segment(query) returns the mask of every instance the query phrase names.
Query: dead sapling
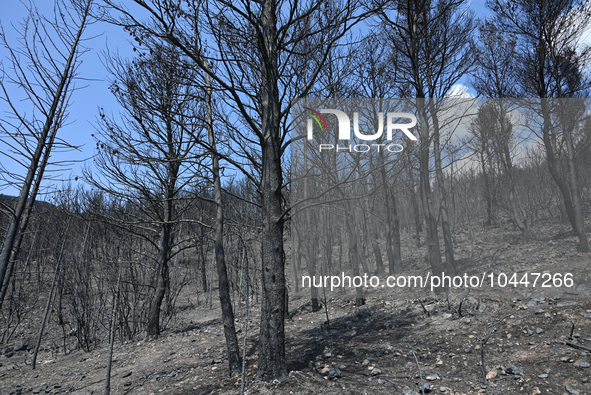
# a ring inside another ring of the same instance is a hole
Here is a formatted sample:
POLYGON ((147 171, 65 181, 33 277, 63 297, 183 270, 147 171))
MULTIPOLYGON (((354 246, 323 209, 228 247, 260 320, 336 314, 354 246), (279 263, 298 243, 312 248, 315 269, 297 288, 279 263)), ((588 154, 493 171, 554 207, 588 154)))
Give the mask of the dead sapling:
MULTIPOLYGON (((327 327, 326 328, 328 332, 330 329, 330 321, 328 309, 328 301, 326 293, 326 287, 323 287, 324 306, 326 317, 326 322, 323 324, 327 327)), ((323 265, 320 267, 323 269, 323 265)), ((324 274, 324 270, 321 271, 323 271, 323 276, 324 274)))
POLYGON ((407 288, 413 295, 418 301, 420 303, 424 313, 428 316, 430 316, 430 312, 428 311, 423 303, 419 297, 417 297, 417 296, 413 290, 412 287, 408 287, 410 288, 407 288))
POLYGON ((589 347, 584 346, 577 343, 572 342, 567 340, 566 339, 563 343, 571 347, 578 349, 584 350, 590 352, 591 352, 591 348, 589 347))
POLYGON ((420 367, 418 359, 414 350, 411 350, 413 356, 417 365, 417 366, 419 373, 420 380, 419 385, 421 389, 422 395, 425 395, 424 384, 423 386, 424 382, 422 375, 422 372, 420 367))
POLYGON ((246 296, 246 306, 243 328, 244 335, 243 342, 243 348, 242 361, 241 374, 240 395, 245 395, 246 365, 246 356, 247 345, 248 331, 249 309, 249 302, 250 294, 249 296, 250 288, 249 273, 248 271, 249 267, 249 263, 247 255, 247 250, 241 237, 240 239, 243 243, 244 251, 244 256, 246 259, 246 296))
POLYGON ((568 340, 563 341, 563 344, 567 345, 576 349, 579 349, 591 352, 591 348, 589 347, 584 346, 573 341, 573 336, 575 327, 575 323, 573 321, 571 328, 570 334, 568 338, 568 340))
POLYGON ((497 331, 497 326, 504 320, 511 315, 507 315, 499 320, 494 324, 486 337, 480 339, 480 361, 476 358, 480 366, 482 374, 483 382, 484 386, 487 387, 488 383, 486 376, 486 366, 484 356, 484 347, 490 338, 493 333, 497 331))

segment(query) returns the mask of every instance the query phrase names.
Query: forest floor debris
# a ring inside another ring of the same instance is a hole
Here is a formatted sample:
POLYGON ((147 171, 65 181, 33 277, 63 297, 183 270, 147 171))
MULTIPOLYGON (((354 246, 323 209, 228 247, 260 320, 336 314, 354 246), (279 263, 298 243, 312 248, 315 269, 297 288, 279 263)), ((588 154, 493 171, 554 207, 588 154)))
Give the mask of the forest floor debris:
MULTIPOLYGON (((286 321, 286 347, 289 375, 283 379, 268 383, 255 381, 257 365, 258 307, 253 307, 248 329, 246 384, 247 394, 421 394, 421 385, 432 394, 591 394, 591 283, 589 273, 591 255, 575 252, 575 239, 571 237, 553 239, 554 232, 525 242, 508 229, 490 228, 477 235, 476 249, 470 253, 472 240, 461 234, 455 239, 461 272, 480 273, 484 270, 512 273, 539 272, 571 272, 575 279, 573 287, 508 287, 450 291, 449 303, 425 289, 368 289, 366 306, 354 306, 354 296, 337 292, 326 294, 330 324, 326 325, 326 310, 312 312, 306 289, 290 293, 291 318, 286 321), (480 362, 484 354, 486 387, 480 362), (421 384, 416 360, 424 380, 421 384)), ((217 309, 198 306, 187 288, 187 306, 183 306, 176 320, 157 340, 117 342, 114 352, 112 390, 116 394, 238 394, 241 378, 227 376, 223 330, 217 309)), ((31 324, 16 333, 11 344, 0 346, 0 394, 100 394, 104 392, 107 344, 102 344, 90 352, 72 350, 66 355, 55 350, 60 334, 51 332, 46 335, 36 370, 31 370, 31 344, 36 328, 31 324)), ((408 275, 427 271, 423 249, 409 249, 405 254, 408 275)), ((237 327, 242 327, 242 313, 238 311, 237 327)))

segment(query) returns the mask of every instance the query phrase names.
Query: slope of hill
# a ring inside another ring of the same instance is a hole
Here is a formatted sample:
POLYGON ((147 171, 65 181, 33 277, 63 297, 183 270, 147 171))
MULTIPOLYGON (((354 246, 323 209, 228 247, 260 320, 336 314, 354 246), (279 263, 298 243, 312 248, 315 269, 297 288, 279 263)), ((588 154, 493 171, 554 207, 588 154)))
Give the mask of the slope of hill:
MULTIPOLYGON (((590 394, 591 334, 591 281, 588 270, 591 254, 575 253, 576 240, 554 227, 545 229, 545 234, 525 244, 511 229, 491 228, 476 235, 473 241, 465 234, 459 234, 455 242, 463 273, 485 276, 517 273, 519 280, 526 273, 573 273, 573 287, 555 286, 551 283, 524 284, 451 290, 449 301, 440 299, 428 289, 390 288, 368 289, 367 305, 356 308, 353 296, 339 291, 327 292, 327 310, 312 312, 306 289, 291 295, 291 317, 286 323, 286 346, 290 372, 286 378, 270 383, 255 382, 259 307, 252 307, 247 331, 246 387, 249 394, 421 394, 421 383, 426 393, 439 394, 517 393, 532 394, 590 394)), ((199 299, 192 286, 179 300, 186 301, 181 314, 157 341, 118 342, 115 348, 112 387, 114 394, 238 394, 241 378, 226 375, 225 346, 218 305, 211 310, 198 303, 199 299)), ((59 333, 50 333, 45 336, 36 371, 31 369, 30 347, 37 328, 28 326, 14 336, 15 342, 0 350, 0 394, 54 393, 98 394, 104 392, 107 351, 106 343, 89 353, 72 349, 64 356, 59 333)), ((405 251, 406 275, 423 275, 428 269, 423 260, 424 249, 405 251)), ((237 323, 241 347, 244 333, 244 306, 240 306, 237 323)))

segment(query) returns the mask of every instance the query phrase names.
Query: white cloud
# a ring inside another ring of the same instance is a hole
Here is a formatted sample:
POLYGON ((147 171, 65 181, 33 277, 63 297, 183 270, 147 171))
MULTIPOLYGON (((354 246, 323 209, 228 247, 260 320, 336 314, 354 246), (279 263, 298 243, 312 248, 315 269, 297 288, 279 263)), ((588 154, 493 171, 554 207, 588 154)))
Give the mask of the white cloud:
POLYGON ((448 94, 447 95, 448 97, 467 98, 474 98, 475 96, 469 92, 469 88, 467 86, 458 83, 458 84, 453 85, 448 94))

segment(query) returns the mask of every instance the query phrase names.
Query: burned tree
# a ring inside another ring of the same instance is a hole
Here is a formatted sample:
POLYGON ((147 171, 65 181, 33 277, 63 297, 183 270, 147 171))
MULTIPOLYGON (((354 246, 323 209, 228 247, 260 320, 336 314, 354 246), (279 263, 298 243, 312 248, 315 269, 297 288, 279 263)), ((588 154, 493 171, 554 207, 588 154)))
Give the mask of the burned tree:
POLYGON ((201 174, 201 161, 203 154, 197 143, 205 129, 196 116, 202 111, 203 93, 194 86, 199 77, 182 66, 180 53, 172 48, 164 46, 155 49, 151 55, 142 56, 130 61, 115 57, 109 58, 109 68, 113 75, 111 90, 124 110, 120 120, 101 112, 94 163, 96 172, 86 169, 85 176, 93 187, 106 193, 110 198, 120 201, 127 214, 122 217, 98 214, 100 218, 142 239, 155 250, 154 254, 144 253, 144 259, 153 260, 152 294, 147 321, 147 338, 156 338, 160 333, 160 309, 169 285, 169 266, 172 258, 182 250, 183 242, 178 236, 178 225, 185 220, 182 215, 190 206, 191 197, 185 192, 201 174))
POLYGON ((499 0, 489 0, 487 4, 495 14, 494 22, 501 31, 518 39, 517 46, 519 65, 519 81, 524 92, 540 99, 538 111, 543 119, 540 136, 546 152, 548 169, 561 194, 566 212, 572 227, 579 240, 578 250, 588 252, 589 246, 585 229, 580 186, 577 177, 572 119, 580 109, 573 109, 570 102, 559 99, 580 97, 590 86, 589 79, 584 74, 584 69, 588 66, 591 53, 588 47, 580 47, 579 42, 591 18, 591 4, 584 0, 561 0, 557 1, 519 0, 510 4, 499 0), (563 143, 565 148, 563 156, 559 150, 563 143))
POLYGON ((8 215, 10 219, 0 252, 0 284, 2 288, 0 302, 1 306, 32 210, 46 173, 52 151, 57 148, 66 149, 75 148, 57 136, 63 126, 75 85, 81 55, 86 51, 83 45, 83 33, 92 21, 91 14, 93 0, 78 0, 70 2, 56 2, 55 13, 52 20, 43 15, 35 8, 28 8, 28 16, 23 22, 19 34, 24 46, 20 48, 10 45, 3 30, 0 35, 1 44, 7 49, 10 72, 3 68, 0 80, 1 99, 7 104, 9 113, 0 123, 0 142, 7 147, 1 151, 7 161, 26 168, 24 177, 18 177, 14 171, 0 165, 3 182, 20 190, 16 205, 10 206, 2 203, 1 207, 8 215), (14 97, 9 86, 16 86, 24 97, 14 97), (24 102, 29 108, 21 107, 24 102))

